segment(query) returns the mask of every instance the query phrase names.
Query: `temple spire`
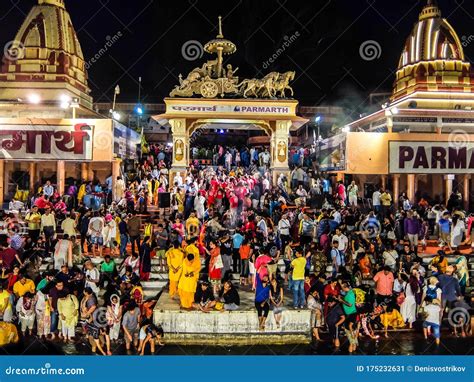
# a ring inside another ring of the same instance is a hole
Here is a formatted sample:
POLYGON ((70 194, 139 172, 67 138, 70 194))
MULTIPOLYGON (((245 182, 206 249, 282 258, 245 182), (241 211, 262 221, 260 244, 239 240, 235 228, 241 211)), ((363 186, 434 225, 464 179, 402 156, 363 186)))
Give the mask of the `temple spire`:
POLYGON ((38 0, 38 4, 41 5, 51 5, 56 6, 61 8, 65 8, 64 0, 38 0))
POLYGON ((438 6, 436 0, 427 0, 426 4, 423 8, 420 14, 419 19, 421 21, 427 19, 441 17, 441 11, 438 6))
POLYGON ((223 38, 224 36, 223 37, 222 26, 222 16, 218 16, 219 32, 217 36, 217 38, 223 38))

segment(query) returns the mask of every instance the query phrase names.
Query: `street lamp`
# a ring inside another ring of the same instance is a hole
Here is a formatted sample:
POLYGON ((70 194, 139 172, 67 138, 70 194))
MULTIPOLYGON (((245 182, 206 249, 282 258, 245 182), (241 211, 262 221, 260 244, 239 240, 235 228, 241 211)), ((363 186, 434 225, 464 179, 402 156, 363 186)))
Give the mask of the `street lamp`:
POLYGON ((322 121, 322 117, 318 114, 315 118, 315 122, 317 126, 317 139, 314 129, 313 130, 313 144, 315 147, 317 143, 317 155, 318 169, 318 173, 319 175, 320 163, 320 144, 322 140, 322 138, 320 132, 320 122, 322 121))

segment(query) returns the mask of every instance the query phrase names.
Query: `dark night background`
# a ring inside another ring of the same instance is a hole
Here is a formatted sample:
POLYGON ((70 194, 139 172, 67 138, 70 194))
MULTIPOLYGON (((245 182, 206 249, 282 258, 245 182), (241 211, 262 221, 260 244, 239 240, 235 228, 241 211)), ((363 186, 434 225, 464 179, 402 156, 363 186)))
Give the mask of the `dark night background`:
MULTIPOLYGON (((189 40, 198 40, 203 44, 216 36, 217 15, 223 15, 224 35, 237 45, 237 53, 229 58, 234 68, 239 67, 238 75, 246 77, 261 76, 270 71, 296 70, 296 79, 293 83, 295 95, 302 105, 321 105, 328 104, 352 107, 366 103, 368 94, 372 92, 390 92, 402 47, 426 0, 279 0, 275 1, 253 0, 230 1, 178 0, 173 1, 145 0, 65 0, 87 61, 106 44, 106 38, 121 32, 123 36, 89 70, 89 82, 95 102, 111 101, 115 84, 119 83, 122 90, 118 102, 136 102, 139 76, 143 78, 143 102, 161 102, 177 82, 178 73, 185 75, 210 57, 206 54, 195 61, 188 61, 183 58, 180 47, 189 40), (366 62, 359 56, 359 47, 365 40, 376 40, 382 48, 380 58, 366 62), (291 36, 296 32, 300 33, 296 41, 267 68, 263 68, 264 63, 283 44, 285 36, 291 36)), ((474 0, 439 0, 439 7, 465 44, 466 59, 474 58, 474 0)), ((2 0, 0 4, 0 46, 13 39, 27 13, 36 0, 2 0)))

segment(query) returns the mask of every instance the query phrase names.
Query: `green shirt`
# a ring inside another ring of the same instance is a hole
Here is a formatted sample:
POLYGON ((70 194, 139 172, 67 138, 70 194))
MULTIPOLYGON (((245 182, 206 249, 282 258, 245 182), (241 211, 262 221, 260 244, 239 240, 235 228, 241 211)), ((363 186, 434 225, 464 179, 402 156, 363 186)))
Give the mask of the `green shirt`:
POLYGON ((48 280, 45 278, 43 278, 38 284, 36 288, 37 291, 41 290, 43 288, 48 284, 48 280))
POLYGON ((104 261, 101 265, 101 271, 107 273, 113 273, 115 268, 115 263, 113 259, 111 259, 109 263, 108 263, 104 261))
POLYGON ((356 305, 356 297, 354 292, 352 289, 348 291, 344 297, 344 301, 347 303, 351 304, 351 306, 346 306, 348 305, 343 304, 343 309, 346 315, 348 315, 353 314, 357 312, 356 305))

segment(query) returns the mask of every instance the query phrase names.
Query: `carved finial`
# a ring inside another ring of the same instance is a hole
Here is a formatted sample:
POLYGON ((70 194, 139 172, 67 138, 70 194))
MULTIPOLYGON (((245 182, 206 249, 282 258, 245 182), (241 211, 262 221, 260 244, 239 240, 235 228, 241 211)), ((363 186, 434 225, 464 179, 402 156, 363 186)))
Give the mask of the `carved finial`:
POLYGON ((223 38, 224 37, 222 31, 222 17, 220 16, 218 16, 219 29, 219 33, 217 37, 219 38, 223 38))

